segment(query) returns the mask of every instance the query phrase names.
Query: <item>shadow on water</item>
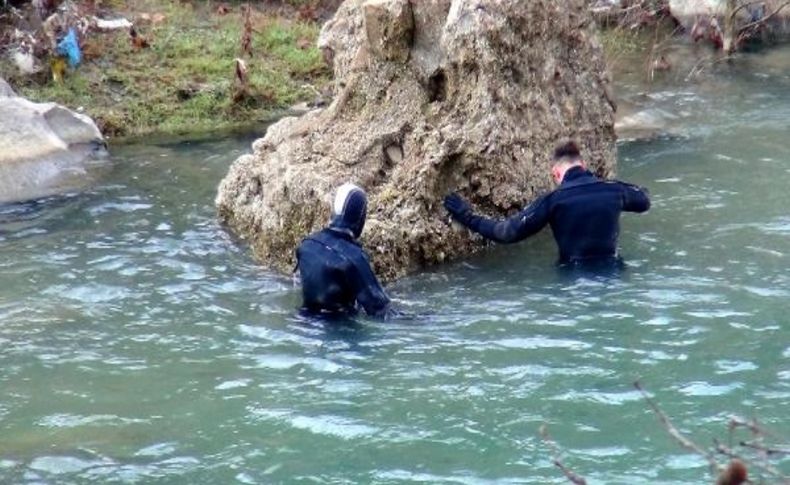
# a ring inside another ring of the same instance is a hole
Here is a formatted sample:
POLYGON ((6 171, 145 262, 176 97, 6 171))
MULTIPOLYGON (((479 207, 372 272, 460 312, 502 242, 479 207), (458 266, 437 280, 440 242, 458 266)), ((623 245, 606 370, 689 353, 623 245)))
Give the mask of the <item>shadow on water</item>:
POLYGON ((321 342, 322 347, 333 347, 340 345, 345 351, 360 355, 370 354, 370 350, 366 347, 365 343, 370 341, 375 331, 369 324, 362 319, 352 315, 318 315, 299 308, 288 320, 292 332, 309 335, 311 339, 321 342))
POLYGON ((298 309, 292 319, 293 323, 312 329, 320 329, 345 332, 356 332, 365 327, 354 315, 343 313, 319 313, 311 312, 305 309, 298 309))
POLYGON ((0 238, 13 234, 18 235, 23 231, 39 225, 42 221, 55 220, 60 218, 82 200, 86 200, 87 194, 74 193, 20 202, 0 204, 0 238))
POLYGON ((627 266, 623 258, 617 257, 600 260, 594 260, 571 263, 558 263, 556 268, 560 281, 564 283, 570 283, 578 280, 585 279, 593 280, 599 282, 604 282, 622 279, 626 276, 627 266))

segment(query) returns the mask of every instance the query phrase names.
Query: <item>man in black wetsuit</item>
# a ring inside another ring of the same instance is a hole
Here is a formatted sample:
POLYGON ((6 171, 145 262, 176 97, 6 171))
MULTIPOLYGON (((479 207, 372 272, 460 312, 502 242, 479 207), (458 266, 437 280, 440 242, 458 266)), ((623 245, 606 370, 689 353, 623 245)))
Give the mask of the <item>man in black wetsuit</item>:
POLYGON ((601 180, 588 171, 576 143, 568 142, 557 147, 554 153, 553 177, 558 186, 555 190, 542 196, 520 212, 504 220, 494 220, 475 215, 470 206, 463 198, 453 192, 445 198, 444 206, 457 221, 488 239, 501 243, 511 243, 520 241, 539 232, 546 224, 550 225, 559 249, 559 263, 565 265, 578 265, 617 262, 617 241, 619 233, 619 218, 622 211, 642 213, 651 208, 647 189, 617 181, 601 180))
POLYGON ((365 192, 358 186, 348 183, 338 189, 333 206, 333 217, 328 227, 305 238, 297 249, 296 254, 303 292, 303 309, 313 313, 327 315, 353 315, 357 310, 357 305, 361 306, 369 316, 386 317, 391 313, 389 300, 372 270, 367 256, 357 240, 363 230, 366 218, 367 201, 365 192))

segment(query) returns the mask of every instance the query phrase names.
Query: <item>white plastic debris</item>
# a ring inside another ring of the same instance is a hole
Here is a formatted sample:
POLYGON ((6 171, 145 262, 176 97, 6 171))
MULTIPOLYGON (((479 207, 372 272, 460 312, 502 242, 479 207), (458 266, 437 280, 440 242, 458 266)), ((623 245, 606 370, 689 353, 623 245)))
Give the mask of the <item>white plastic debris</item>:
POLYGON ((93 20, 97 29, 104 31, 119 30, 124 29, 128 30, 132 27, 132 23, 127 19, 123 18, 113 19, 101 19, 93 16, 93 20))
POLYGON ((27 74, 33 74, 39 71, 34 55, 29 51, 25 51, 18 49, 13 52, 12 56, 13 60, 20 72, 27 74))

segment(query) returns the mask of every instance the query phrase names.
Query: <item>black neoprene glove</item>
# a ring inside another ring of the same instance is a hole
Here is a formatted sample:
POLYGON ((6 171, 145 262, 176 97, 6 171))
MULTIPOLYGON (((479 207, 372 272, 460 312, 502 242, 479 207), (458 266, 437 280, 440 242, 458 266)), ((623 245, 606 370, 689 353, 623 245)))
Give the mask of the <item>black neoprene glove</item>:
POLYGON ((469 203, 456 193, 449 193, 444 200, 444 206, 449 213, 459 222, 465 225, 468 225, 473 215, 473 212, 469 203))

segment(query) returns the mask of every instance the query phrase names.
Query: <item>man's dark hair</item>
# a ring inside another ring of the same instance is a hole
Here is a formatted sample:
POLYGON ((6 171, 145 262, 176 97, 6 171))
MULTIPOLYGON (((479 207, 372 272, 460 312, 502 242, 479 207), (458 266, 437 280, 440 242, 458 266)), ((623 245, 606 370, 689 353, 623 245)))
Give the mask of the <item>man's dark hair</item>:
POLYGON ((557 146, 554 151, 553 158, 555 160, 568 159, 572 160, 576 160, 581 158, 581 154, 578 145, 573 141, 567 141, 557 146))

